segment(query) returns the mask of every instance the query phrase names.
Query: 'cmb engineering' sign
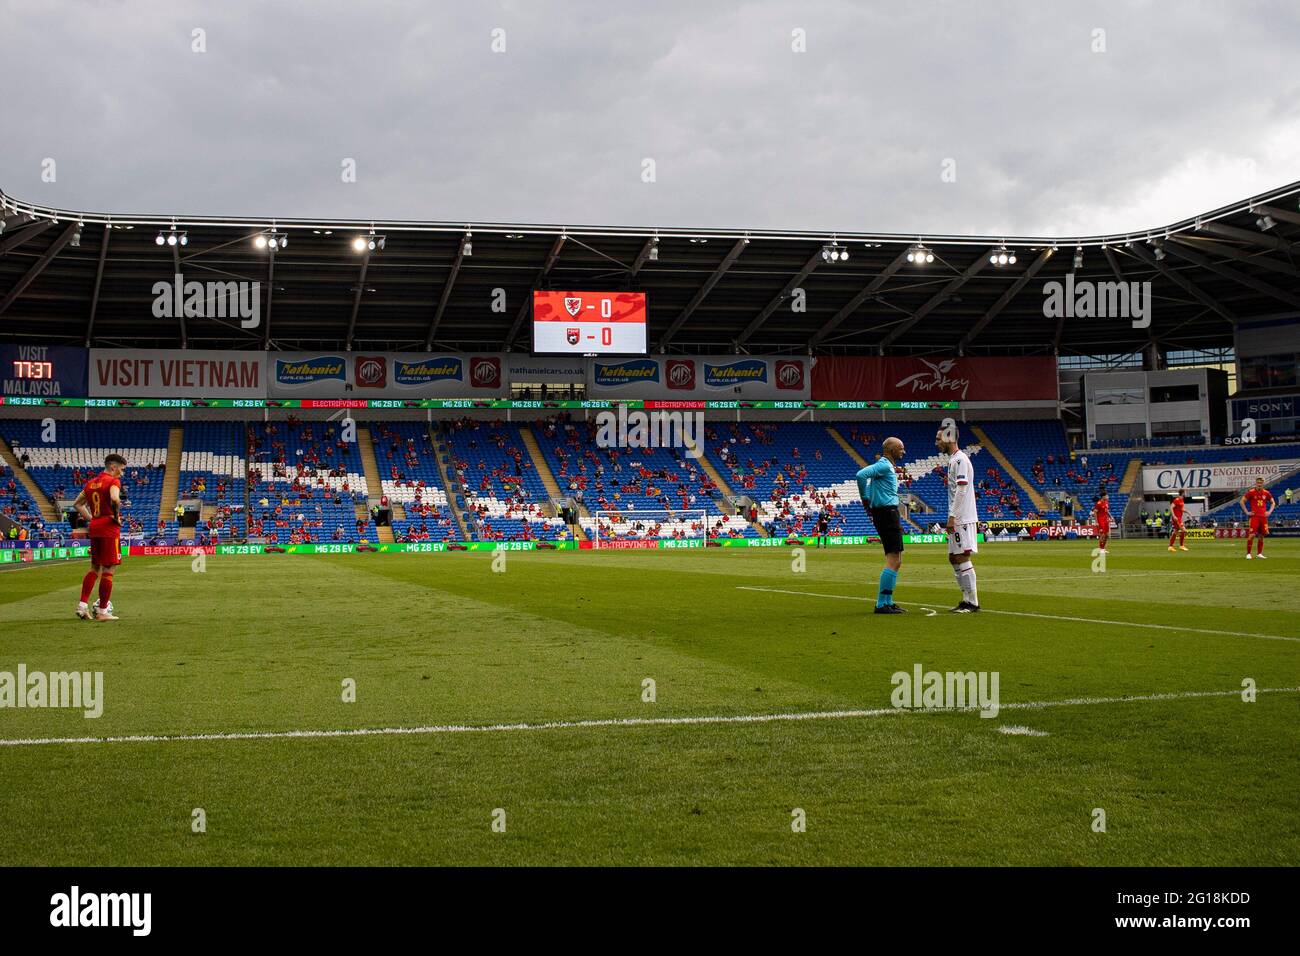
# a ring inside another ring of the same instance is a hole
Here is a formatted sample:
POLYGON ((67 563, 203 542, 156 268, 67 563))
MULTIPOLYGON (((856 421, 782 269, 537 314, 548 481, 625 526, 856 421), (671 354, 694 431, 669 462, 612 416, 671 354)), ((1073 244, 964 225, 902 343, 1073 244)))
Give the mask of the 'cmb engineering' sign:
POLYGON ((1269 461, 1204 465, 1195 464, 1147 467, 1143 468, 1143 490, 1147 493, 1167 493, 1180 491, 1235 491, 1251 485, 1261 476, 1267 484, 1300 467, 1300 460, 1273 460, 1269 461))

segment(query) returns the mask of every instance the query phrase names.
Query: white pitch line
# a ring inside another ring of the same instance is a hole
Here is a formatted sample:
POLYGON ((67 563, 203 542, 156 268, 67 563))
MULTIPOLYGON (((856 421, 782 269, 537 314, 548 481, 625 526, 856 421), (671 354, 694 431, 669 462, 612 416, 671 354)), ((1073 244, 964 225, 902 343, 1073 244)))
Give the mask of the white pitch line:
MULTIPOLYGON (((1167 576, 1199 576, 1211 574, 1235 574, 1240 572, 1232 571, 1132 571, 1128 572, 1111 570, 1102 575, 1095 575, 1091 572, 1077 573, 1071 577, 1095 583, 1105 583, 1107 580, 1167 576)), ((1063 574, 1039 575, 1041 574, 1021 575, 1001 573, 998 577, 997 584, 1016 583, 1026 581, 1061 580, 1063 574)), ((909 576, 909 580, 923 580, 928 582, 930 578, 913 578, 909 576)), ((951 576, 941 576, 939 580, 944 581, 951 580, 951 576)))
POLYGON ((1036 737, 1045 737, 1049 736, 1048 732, 1034 729, 1025 726, 1017 725, 1000 725, 997 729, 1000 733, 1008 735, 1016 735, 1036 737))
MULTIPOLYGON (((1300 637, 1274 635, 1248 632, 1218 630, 1128 621, 1097 619, 1008 610, 982 608, 981 613, 994 614, 1094 624, 1163 630, 1221 636, 1234 636, 1300 643, 1300 637)), ((741 585, 736 588, 751 591, 875 603, 874 598, 851 595, 842 595, 741 585)), ((895 602, 901 604, 925 607, 918 602, 895 602)))
POLYGON ((44 561, 40 562, 9 562, 0 567, 0 573, 23 570, 29 570, 42 568, 56 566, 55 561, 59 565, 81 559, 54 559, 50 564, 44 561))
MULTIPOLYGON (((725 724, 757 724, 781 722, 870 718, 912 713, 978 713, 980 706, 961 708, 906 709, 888 708, 759 714, 652 718, 619 718, 481 725, 437 725, 403 728, 365 728, 346 730, 309 730, 162 735, 135 735, 88 737, 0 739, 0 746, 30 746, 62 744, 153 743, 289 739, 305 739, 580 729, 615 727, 667 726, 725 724)), ((1087 697, 1001 704, 998 710, 1040 710, 1049 708, 1239 696, 1242 690, 1174 692, 1115 697, 1087 697)), ((1300 693, 1300 687, 1258 688, 1255 693, 1300 693)))

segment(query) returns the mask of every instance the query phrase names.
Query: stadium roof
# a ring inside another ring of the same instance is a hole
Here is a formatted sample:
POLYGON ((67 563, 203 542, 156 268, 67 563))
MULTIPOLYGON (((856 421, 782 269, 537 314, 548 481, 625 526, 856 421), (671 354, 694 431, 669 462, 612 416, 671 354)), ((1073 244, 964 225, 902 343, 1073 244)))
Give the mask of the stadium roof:
POLYGON ((1071 238, 826 233, 475 223, 230 218, 176 215, 112 216, 44 207, 5 196, 0 244, 0 340, 36 343, 152 347, 395 350, 528 350, 531 289, 633 289, 648 293, 651 350, 673 352, 773 352, 896 353, 918 352, 1107 354, 1139 350, 1154 340, 1170 350, 1230 347, 1238 318, 1300 313, 1300 272, 1295 255, 1300 238, 1300 182, 1193 218, 1139 233, 1071 238), (153 286, 180 271, 187 281, 261 281, 263 326, 244 331, 235 319, 155 319, 153 286), (1128 320, 1045 317, 1043 285, 1074 270, 1076 280, 1153 282, 1151 328, 1136 330, 1128 320), (274 254, 254 246, 257 235, 287 235, 289 244, 274 254), (930 265, 909 264, 905 255, 918 240, 935 254, 930 265), (387 241, 373 253, 356 253, 351 242, 372 232, 387 241), (157 235, 174 228, 187 234, 187 245, 156 245, 157 235), (989 253, 1003 247, 1016 254, 1016 264, 991 265, 989 253), (848 250, 847 261, 827 261, 821 253, 828 242, 848 250), (792 308, 795 289, 804 289, 806 312, 792 308), (1083 265, 1072 268, 1079 247, 1083 265))

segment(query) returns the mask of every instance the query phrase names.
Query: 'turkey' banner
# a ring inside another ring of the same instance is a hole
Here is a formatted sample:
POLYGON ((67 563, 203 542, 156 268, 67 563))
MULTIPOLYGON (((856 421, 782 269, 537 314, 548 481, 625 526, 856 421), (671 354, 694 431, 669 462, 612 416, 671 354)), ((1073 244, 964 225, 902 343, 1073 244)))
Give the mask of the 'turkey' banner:
POLYGON ((979 401, 1011 401, 1056 400, 1058 396, 1057 365, 1053 356, 1006 357, 910 356, 858 357, 823 356, 817 358, 812 371, 812 398, 816 400, 979 401))

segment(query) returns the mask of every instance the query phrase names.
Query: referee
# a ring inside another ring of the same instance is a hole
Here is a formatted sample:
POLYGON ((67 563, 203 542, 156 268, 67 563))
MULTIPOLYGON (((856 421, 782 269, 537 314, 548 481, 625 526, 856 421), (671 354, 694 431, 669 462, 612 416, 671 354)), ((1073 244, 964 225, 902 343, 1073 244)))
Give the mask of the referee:
POLYGON ((885 566, 880 575, 878 594, 874 614, 901 614, 906 610, 894 603, 893 596, 904 550, 898 504, 898 470, 905 455, 904 443, 894 436, 883 441, 881 458, 858 472, 856 477, 863 506, 867 510, 880 537, 885 554, 885 566))

